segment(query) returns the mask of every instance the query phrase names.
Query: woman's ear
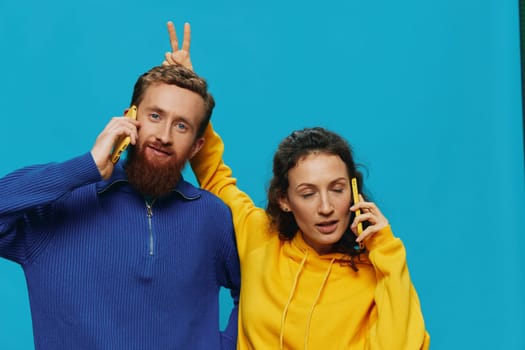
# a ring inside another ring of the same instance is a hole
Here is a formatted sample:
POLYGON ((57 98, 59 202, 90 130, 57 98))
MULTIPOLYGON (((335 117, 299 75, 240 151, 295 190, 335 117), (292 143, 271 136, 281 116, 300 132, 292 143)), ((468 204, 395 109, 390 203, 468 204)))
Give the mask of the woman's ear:
POLYGON ((282 211, 283 210, 285 212, 291 212, 291 209, 287 198, 285 197, 281 197, 279 200, 279 205, 282 211))

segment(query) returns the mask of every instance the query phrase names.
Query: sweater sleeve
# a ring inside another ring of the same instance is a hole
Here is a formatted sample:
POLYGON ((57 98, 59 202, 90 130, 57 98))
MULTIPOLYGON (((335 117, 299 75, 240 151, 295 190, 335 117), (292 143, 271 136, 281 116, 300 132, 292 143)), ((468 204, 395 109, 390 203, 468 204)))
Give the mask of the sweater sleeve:
POLYGON ((31 254, 34 246, 44 238, 31 236, 32 228, 37 221, 52 220, 53 214, 53 203, 61 198, 74 189, 88 183, 92 183, 101 180, 100 174, 89 152, 83 155, 61 163, 52 163, 41 165, 35 165, 23 168, 13 172, 0 179, 0 235, 0 256, 19 263, 24 263, 31 254))
POLYGON ((411 281, 406 261, 406 254, 405 249, 400 239, 394 237, 390 225, 377 232, 366 244, 370 252, 369 256, 376 272, 377 284, 374 296, 376 307, 372 312, 370 323, 370 349, 429 349, 430 336, 426 330, 418 296, 411 281))
POLYGON ((238 331, 238 319, 240 288, 240 272, 239 259, 235 243, 235 239, 231 221, 228 221, 226 231, 222 236, 222 242, 218 243, 222 246, 219 262, 218 280, 220 281, 221 286, 228 289, 233 302, 233 307, 231 310, 227 325, 221 333, 221 350, 236 350, 238 331))
POLYGON ((201 187, 213 193, 223 200, 231 209, 239 254, 242 262, 244 254, 268 239, 269 234, 268 225, 268 219, 264 209, 256 207, 251 198, 237 187, 237 181, 232 175, 232 171, 223 161, 224 145, 222 140, 218 134, 214 131, 210 122, 204 134, 205 142, 203 147, 191 161, 192 168, 201 187))

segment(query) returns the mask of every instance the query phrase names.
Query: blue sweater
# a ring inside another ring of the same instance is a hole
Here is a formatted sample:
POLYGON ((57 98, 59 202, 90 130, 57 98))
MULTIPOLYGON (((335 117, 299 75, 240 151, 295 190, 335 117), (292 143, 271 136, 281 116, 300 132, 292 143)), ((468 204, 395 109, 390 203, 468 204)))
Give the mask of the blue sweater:
POLYGON ((237 310, 240 282, 238 259, 229 209, 215 196, 188 183, 181 179, 170 195, 156 200, 149 209, 143 197, 130 186, 122 166, 118 165, 109 181, 102 181, 92 156, 88 153, 65 162, 25 167, 0 179, 0 256, 21 264, 27 281, 36 349, 90 349, 162 349, 234 349, 237 335, 237 310), (235 305, 225 331, 221 332, 219 326, 219 291, 221 286, 229 288, 235 305))

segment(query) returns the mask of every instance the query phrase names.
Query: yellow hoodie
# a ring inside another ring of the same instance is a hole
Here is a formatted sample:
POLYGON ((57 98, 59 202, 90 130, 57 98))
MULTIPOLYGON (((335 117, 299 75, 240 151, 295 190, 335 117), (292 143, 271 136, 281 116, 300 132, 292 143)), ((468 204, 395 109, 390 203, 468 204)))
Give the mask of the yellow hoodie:
POLYGON ((222 161, 224 143, 209 125, 204 136, 206 140, 203 148, 191 162, 195 174, 202 187, 217 195, 231 208, 232 212, 241 266, 241 294, 240 298, 238 348, 262 350, 273 349, 428 349, 430 340, 426 331, 418 297, 409 277, 404 246, 400 240, 394 237, 389 226, 378 232, 367 241, 368 256, 363 256, 356 264, 359 270, 355 272, 348 266, 348 258, 340 253, 319 255, 305 243, 299 232, 292 241, 280 241, 277 232, 270 230, 269 221, 264 209, 256 207, 251 199, 243 192, 239 190, 229 168, 222 161))

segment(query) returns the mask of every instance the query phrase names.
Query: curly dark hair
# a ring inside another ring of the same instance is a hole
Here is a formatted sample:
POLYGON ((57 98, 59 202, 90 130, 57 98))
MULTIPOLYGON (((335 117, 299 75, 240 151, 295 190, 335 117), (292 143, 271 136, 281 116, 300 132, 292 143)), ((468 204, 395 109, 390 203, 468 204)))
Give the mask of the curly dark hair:
MULTIPOLYGON (((266 212, 269 217, 272 227, 278 231, 281 240, 292 240, 299 228, 292 212, 284 212, 280 206, 280 199, 286 196, 289 185, 288 173, 290 169, 296 166, 299 160, 312 153, 325 153, 339 156, 346 165, 349 178, 356 177, 361 193, 366 200, 367 196, 363 192, 363 175, 357 168, 350 145, 340 135, 320 127, 302 129, 293 132, 280 143, 273 159, 273 177, 270 182, 268 190, 268 201, 266 212)), ((351 266, 355 270, 354 258, 365 251, 356 242, 356 236, 348 227, 341 239, 334 245, 334 251, 343 253, 351 257, 350 262, 351 266)), ((350 221, 354 219, 355 215, 352 211, 350 221)))

